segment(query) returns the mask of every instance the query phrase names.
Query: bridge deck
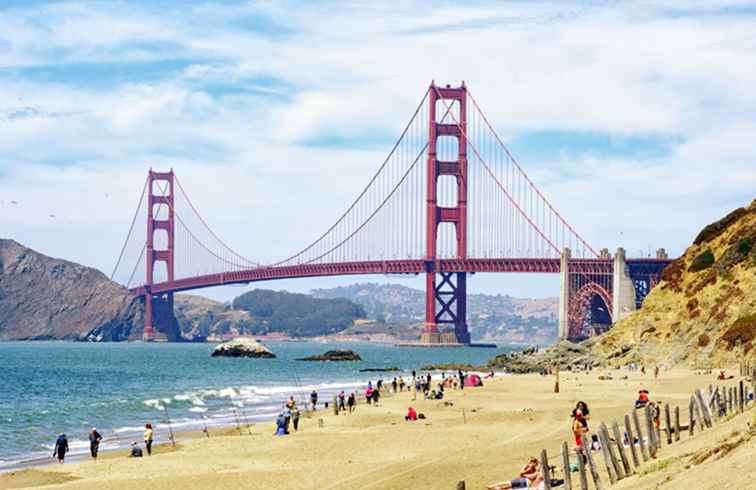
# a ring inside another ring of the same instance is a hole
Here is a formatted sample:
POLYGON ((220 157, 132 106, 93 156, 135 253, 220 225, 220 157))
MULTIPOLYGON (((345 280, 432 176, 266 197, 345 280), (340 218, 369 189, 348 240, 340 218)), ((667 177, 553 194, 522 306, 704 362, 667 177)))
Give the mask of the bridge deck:
MULTIPOLYGON (((212 274, 153 284, 150 289, 153 294, 183 291, 223 285, 240 284, 280 279, 350 275, 389 274, 418 274, 432 271, 439 272, 494 273, 508 272, 515 273, 560 273, 560 258, 506 258, 502 259, 470 258, 467 259, 449 259, 429 261, 415 259, 401 260, 384 260, 353 262, 260 267, 237 271, 212 274)), ((570 259, 570 269, 576 272, 593 273, 605 271, 613 266, 612 259, 570 259)), ((640 262, 669 262, 668 260, 646 259, 629 259, 627 263, 640 262)), ((135 294, 142 295, 146 294, 146 286, 141 286, 130 290, 135 294)))

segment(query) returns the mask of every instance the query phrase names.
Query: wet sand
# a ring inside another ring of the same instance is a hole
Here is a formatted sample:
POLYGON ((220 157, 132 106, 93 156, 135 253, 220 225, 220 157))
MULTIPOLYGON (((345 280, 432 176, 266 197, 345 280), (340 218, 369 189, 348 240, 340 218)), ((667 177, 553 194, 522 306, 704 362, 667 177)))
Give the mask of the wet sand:
MULTIPOLYGON (((629 412, 640 387, 650 389, 652 398, 680 406, 686 423, 689 397, 694 388, 703 388, 714 382, 714 375, 702 376, 683 369, 663 373, 658 381, 648 374, 596 370, 587 374, 562 373, 560 394, 553 394, 554 378, 535 375, 498 377, 481 388, 448 391, 445 401, 412 400, 412 392, 382 397, 379 407, 360 404, 353 415, 334 416, 331 411, 317 412, 313 417, 301 419, 299 432, 286 437, 273 437, 274 423, 255 424, 250 435, 242 435, 234 428, 212 431, 209 439, 199 433, 178 435, 179 447, 175 450, 162 449, 151 457, 132 459, 124 457, 126 451, 105 455, 100 460, 58 465, 0 475, 0 489, 20 488, 117 489, 151 488, 164 490, 221 488, 282 489, 454 489, 458 480, 465 480, 468 489, 480 489, 491 483, 512 478, 529 456, 536 456, 546 447, 554 465, 558 460, 562 440, 572 444, 569 413, 579 399, 589 403, 592 425, 619 419, 629 412), (403 421, 409 404, 428 418, 412 423, 403 421), (612 373, 614 380, 598 380, 600 373, 612 373)), ((691 453, 716 444, 735 430, 742 432, 756 411, 752 410, 688 441, 662 449, 659 460, 670 459, 665 469, 626 479, 613 488, 653 488, 663 481, 663 488, 705 489, 710 488, 755 488, 756 471, 747 464, 756 453, 753 443, 736 449, 726 458, 686 469, 691 453), (729 486, 722 487, 723 478, 729 480, 729 486), (734 474, 728 465, 739 468, 734 474)))

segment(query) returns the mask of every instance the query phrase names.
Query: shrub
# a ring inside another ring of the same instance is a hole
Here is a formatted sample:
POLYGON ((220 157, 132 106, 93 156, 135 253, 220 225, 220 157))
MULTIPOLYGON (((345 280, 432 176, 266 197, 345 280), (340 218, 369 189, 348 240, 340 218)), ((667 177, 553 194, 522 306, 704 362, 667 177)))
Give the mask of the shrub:
POLYGON ((753 245, 753 237, 747 237, 740 240, 738 244, 738 251, 741 256, 745 257, 750 251, 753 245))
POLYGON ((693 261, 691 265, 687 270, 691 272, 696 272, 701 271, 707 269, 713 265, 715 261, 714 255, 708 248, 707 250, 698 255, 693 261))
POLYGON ((756 335, 756 313, 738 318, 727 330, 724 334, 721 339, 728 349, 735 347, 740 344, 745 346, 751 343, 756 335))
POLYGON ((701 347, 706 347, 710 342, 710 337, 705 333, 701 334, 698 338, 698 346, 701 347))

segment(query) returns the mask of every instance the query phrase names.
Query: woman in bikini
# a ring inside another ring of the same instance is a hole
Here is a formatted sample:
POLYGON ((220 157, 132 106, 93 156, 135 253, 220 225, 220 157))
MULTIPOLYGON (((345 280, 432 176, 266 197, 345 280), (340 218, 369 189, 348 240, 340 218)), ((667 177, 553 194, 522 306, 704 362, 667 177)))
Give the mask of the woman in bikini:
POLYGON ((538 459, 531 457, 527 463, 522 468, 517 478, 507 481, 494 484, 488 486, 486 490, 503 490, 527 488, 536 488, 543 480, 538 468, 539 466, 538 459))

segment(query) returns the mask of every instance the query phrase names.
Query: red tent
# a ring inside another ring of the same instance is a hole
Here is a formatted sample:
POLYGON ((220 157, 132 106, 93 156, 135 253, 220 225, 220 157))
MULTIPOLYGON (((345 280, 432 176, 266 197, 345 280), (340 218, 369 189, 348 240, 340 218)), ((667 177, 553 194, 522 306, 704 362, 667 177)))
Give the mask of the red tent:
POLYGON ((471 374, 465 377, 465 381, 464 383, 465 387, 471 387, 482 386, 483 384, 481 378, 476 374, 471 374))

